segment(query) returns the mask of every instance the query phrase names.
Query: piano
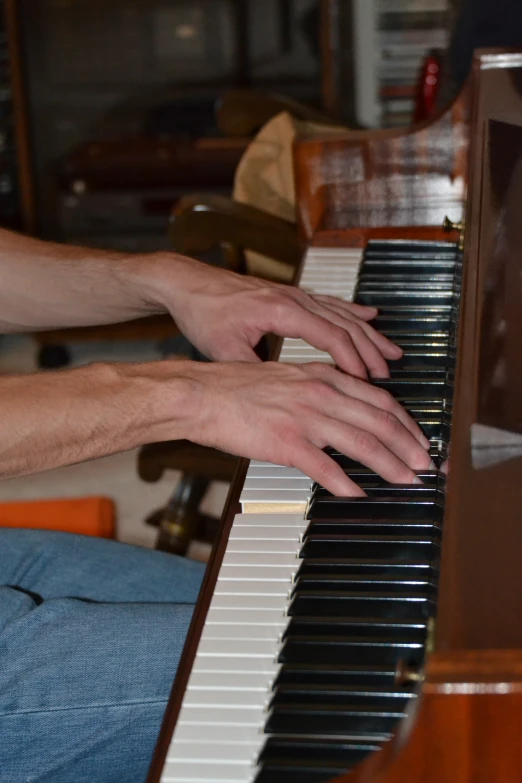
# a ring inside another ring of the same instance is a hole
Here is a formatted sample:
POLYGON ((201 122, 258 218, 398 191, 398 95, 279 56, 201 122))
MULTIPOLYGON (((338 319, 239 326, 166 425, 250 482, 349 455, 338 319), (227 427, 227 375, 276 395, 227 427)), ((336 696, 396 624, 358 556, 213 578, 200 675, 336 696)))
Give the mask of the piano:
MULTIPOLYGON (((381 381, 405 406, 430 438, 434 470, 419 474, 423 485, 394 486, 339 453, 330 453, 368 493, 363 499, 336 498, 292 468, 243 461, 231 491, 221 534, 210 563, 183 654, 148 779, 150 783, 490 783, 518 783, 522 776, 522 53, 483 50, 475 56, 471 100, 473 114, 465 227, 449 226, 449 234, 435 227, 371 227, 317 231, 304 257, 299 283, 303 288, 379 306, 376 325, 405 348, 404 359, 391 366, 391 378, 381 381)), ((280 346, 280 361, 332 361, 299 340, 284 340, 280 346)))

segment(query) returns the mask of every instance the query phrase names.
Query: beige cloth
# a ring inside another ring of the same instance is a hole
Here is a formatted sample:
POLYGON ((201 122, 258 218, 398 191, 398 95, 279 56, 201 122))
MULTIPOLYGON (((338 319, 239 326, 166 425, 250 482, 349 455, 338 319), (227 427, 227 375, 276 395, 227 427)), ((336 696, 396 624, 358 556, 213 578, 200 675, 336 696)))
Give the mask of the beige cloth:
MULTIPOLYGON (((292 222, 296 221, 296 200, 293 159, 293 146, 296 139, 329 135, 333 132, 339 133, 339 129, 294 119, 288 112, 283 112, 271 119, 261 130, 248 147, 237 169, 233 196, 235 201, 257 208, 276 216, 292 222)), ((287 265, 248 250, 246 255, 249 274, 277 276, 283 282, 288 282, 292 279, 293 269, 287 265)))

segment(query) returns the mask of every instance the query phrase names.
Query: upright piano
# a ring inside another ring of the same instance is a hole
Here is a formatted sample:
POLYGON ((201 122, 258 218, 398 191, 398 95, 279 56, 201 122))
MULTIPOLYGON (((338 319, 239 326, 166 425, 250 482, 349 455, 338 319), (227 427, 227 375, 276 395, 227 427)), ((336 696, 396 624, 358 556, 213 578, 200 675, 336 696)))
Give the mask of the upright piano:
MULTIPOLYGON (((471 94, 472 118, 465 234, 459 228, 374 227, 316 231, 304 259, 299 284, 306 290, 337 295, 379 307, 376 325, 404 348, 404 358, 391 367, 391 379, 377 381, 400 400, 429 436, 435 469, 421 474, 422 486, 391 486, 362 466, 331 450, 332 457, 367 491, 366 499, 335 498, 293 468, 243 461, 231 491, 221 534, 212 556, 173 688, 148 783, 417 783, 516 783, 522 780, 522 52, 481 51, 475 57, 471 94)), ((331 361, 300 340, 284 340, 280 348, 280 361, 331 361)))

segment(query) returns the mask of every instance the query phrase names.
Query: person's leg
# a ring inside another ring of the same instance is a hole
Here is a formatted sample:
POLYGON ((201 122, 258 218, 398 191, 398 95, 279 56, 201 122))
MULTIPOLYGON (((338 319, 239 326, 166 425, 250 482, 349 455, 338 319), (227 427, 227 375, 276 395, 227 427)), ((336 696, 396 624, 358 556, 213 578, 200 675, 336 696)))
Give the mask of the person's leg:
POLYGON ((121 783, 144 782, 197 595, 203 568, 189 561, 108 542, 49 534, 13 535, 32 531, 0 531, 0 582, 11 584, 0 589, 0 783, 121 783), (100 595, 108 599, 111 591, 118 592, 120 603, 99 602, 100 595), (89 600, 66 597, 65 587, 89 600), (36 548, 31 555, 31 540, 36 548))
POLYGON ((78 597, 97 601, 120 602, 156 602, 195 603, 205 567, 200 563, 172 555, 101 539, 47 531, 8 529, 0 529, 0 584, 20 588, 47 599, 59 597, 78 597))

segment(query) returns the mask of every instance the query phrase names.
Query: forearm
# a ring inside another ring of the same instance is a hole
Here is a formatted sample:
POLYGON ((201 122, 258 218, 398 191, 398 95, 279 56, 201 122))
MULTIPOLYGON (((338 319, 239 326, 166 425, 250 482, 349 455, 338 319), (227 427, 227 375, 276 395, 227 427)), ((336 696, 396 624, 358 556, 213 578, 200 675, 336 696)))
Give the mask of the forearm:
POLYGON ((153 290, 161 290, 161 276, 165 268, 176 264, 177 257, 173 254, 154 254, 148 255, 128 254, 48 243, 0 229, 0 332, 20 332, 47 329, 115 323, 167 311, 157 300, 153 290))
POLYGON ((189 362, 168 361, 148 364, 99 364, 64 372, 4 377, 0 379, 0 479, 24 475, 125 451, 150 442, 189 437, 195 396, 192 392, 194 383, 188 376, 189 362))

